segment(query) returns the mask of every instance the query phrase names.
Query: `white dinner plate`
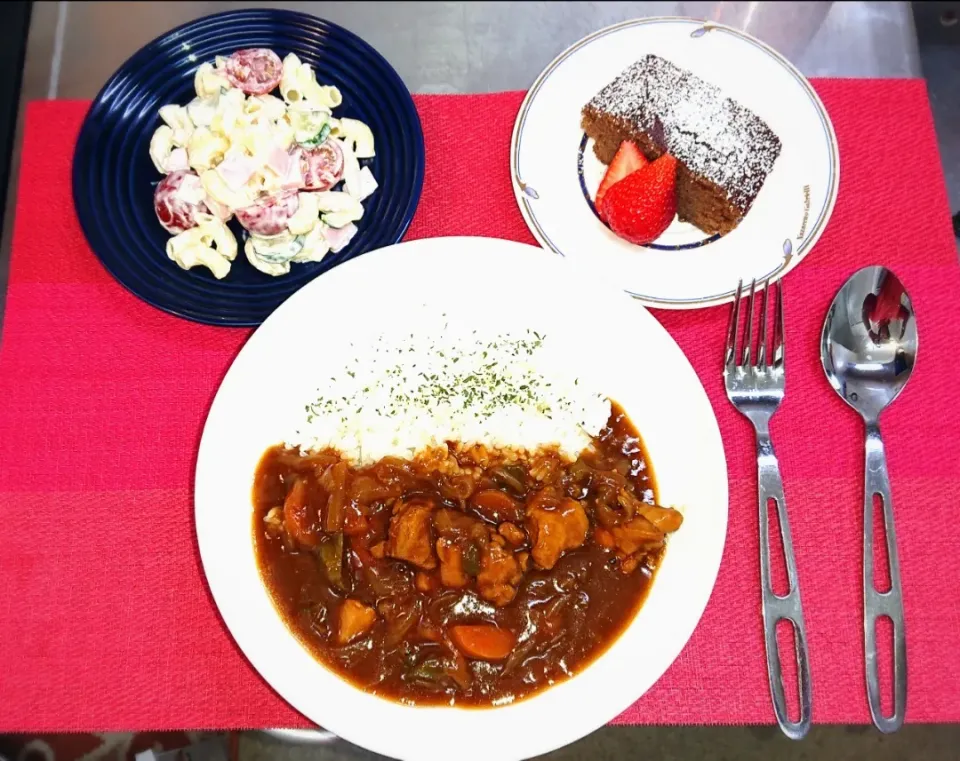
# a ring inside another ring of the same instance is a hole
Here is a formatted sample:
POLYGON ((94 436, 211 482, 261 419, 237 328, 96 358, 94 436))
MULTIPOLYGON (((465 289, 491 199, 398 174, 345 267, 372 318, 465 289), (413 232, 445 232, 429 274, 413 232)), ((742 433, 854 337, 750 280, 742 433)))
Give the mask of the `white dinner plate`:
POLYGON ((437 238, 398 244, 350 261, 306 285, 274 312, 250 338, 229 369, 212 404, 200 444, 195 485, 196 528, 204 571, 223 620, 249 661, 283 698, 309 719, 360 746, 401 760, 422 761, 529 758, 572 742, 614 718, 651 687, 680 653, 700 619, 719 569, 727 524, 727 482, 724 452, 712 407, 693 369, 671 337, 645 309, 620 291, 594 283, 574 265, 533 246, 485 238, 437 238), (545 333, 567 354, 580 377, 622 404, 644 438, 663 502, 684 511, 684 525, 671 539, 650 594, 635 620, 605 654, 575 677, 516 704, 488 709, 406 706, 362 692, 318 663, 285 627, 260 580, 253 547, 251 494, 254 471, 265 449, 281 441, 301 419, 318 386, 349 362, 363 362, 372 354, 378 331, 412 333, 426 328, 418 323, 436 309, 463 325, 545 333))
POLYGON ((612 282, 650 306, 681 309, 709 306, 732 300, 739 279, 776 280, 798 264, 819 239, 832 213, 839 183, 839 159, 835 133, 825 108, 808 81, 776 51, 742 31, 689 18, 660 17, 629 21, 598 31, 574 44, 554 60, 536 80, 520 108, 512 138, 511 167, 515 196, 529 228, 543 247, 570 258, 585 260, 612 282), (636 246, 615 236, 597 217, 591 204, 606 168, 597 158, 581 127, 581 108, 629 65, 648 54, 656 54, 712 84, 763 119, 781 140, 782 150, 749 212, 734 230, 723 236, 711 236, 678 219, 651 246, 636 246))

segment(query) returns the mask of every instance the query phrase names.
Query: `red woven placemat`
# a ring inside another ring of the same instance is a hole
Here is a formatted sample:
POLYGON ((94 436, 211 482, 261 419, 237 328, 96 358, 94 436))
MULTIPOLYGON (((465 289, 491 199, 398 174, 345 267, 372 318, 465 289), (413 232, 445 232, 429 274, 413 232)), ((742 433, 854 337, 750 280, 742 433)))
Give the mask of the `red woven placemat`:
MULTIPOLYGON (((86 102, 32 103, 28 112, 0 372, 0 730, 62 730, 306 726, 306 722, 261 680, 238 651, 218 616, 203 579, 193 530, 192 485, 194 457, 206 411, 223 374, 248 333, 196 325, 151 309, 114 282, 87 247, 74 214, 70 186, 71 156, 86 102)), ((925 86, 919 81, 825 81, 815 83, 837 127, 842 167, 839 201, 822 241, 786 282, 789 381, 787 399, 774 421, 806 611, 816 722, 868 722, 863 673, 861 602, 862 429, 859 421, 826 384, 817 356, 820 325, 835 291, 855 268, 877 262, 893 267, 913 296, 921 337, 919 361, 908 389, 883 418, 898 523, 909 656, 908 721, 960 721, 960 597, 955 592, 960 571, 960 400, 953 355, 960 274, 925 86)), ((626 723, 771 723, 772 719, 761 634, 754 445, 749 425, 726 403, 719 371, 727 308, 656 314, 688 354, 713 401, 725 442, 730 476, 730 528, 717 587, 698 629, 678 660, 649 693, 617 720, 626 723)), ((422 202, 408 237, 478 234, 533 242, 513 201, 507 164, 510 133, 522 94, 417 97, 426 139, 427 167, 422 202)))

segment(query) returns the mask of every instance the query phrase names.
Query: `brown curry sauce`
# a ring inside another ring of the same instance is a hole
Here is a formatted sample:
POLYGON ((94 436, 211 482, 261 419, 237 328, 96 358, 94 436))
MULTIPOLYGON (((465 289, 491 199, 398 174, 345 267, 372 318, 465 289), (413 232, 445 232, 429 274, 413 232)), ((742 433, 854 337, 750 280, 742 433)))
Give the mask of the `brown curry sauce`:
POLYGON ((447 458, 406 462, 389 458, 356 470, 330 451, 307 456, 277 446, 265 452, 255 476, 253 534, 261 575, 280 615, 304 646, 322 663, 360 689, 406 703, 488 707, 522 699, 583 670, 615 641, 642 605, 664 551, 664 535, 680 527, 680 513, 656 506, 656 486, 640 436, 621 408, 614 404, 607 426, 575 463, 565 463, 550 451, 520 463, 498 453, 453 450, 447 458))

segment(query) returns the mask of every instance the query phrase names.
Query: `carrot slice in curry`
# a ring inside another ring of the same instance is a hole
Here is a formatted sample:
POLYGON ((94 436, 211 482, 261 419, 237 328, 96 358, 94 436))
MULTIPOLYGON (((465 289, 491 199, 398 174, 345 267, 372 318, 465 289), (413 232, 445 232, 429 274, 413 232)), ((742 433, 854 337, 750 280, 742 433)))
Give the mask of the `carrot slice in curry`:
POLYGON ((497 661, 502 660, 508 656, 514 647, 514 637, 510 632, 487 624, 477 625, 457 625, 450 628, 450 635, 453 641, 463 654, 474 659, 489 661, 497 661))
POLYGON ((319 536, 314 525, 313 517, 315 513, 310 508, 306 483, 303 479, 298 478, 294 482, 285 498, 283 509, 284 526, 290 538, 306 547, 316 547, 319 542, 319 536))

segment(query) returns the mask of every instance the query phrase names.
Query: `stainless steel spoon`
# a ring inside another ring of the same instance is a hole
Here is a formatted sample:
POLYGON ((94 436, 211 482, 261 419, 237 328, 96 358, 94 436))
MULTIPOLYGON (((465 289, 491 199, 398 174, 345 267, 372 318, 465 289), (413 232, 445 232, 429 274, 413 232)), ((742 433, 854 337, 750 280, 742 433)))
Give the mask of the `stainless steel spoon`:
POLYGON ((901 392, 914 367, 918 345, 917 327, 910 299, 899 279, 887 268, 875 266, 859 270, 845 284, 835 298, 826 317, 821 339, 821 358, 827 379, 844 400, 863 416, 866 426, 866 445, 863 572, 865 659, 868 701, 873 723, 883 732, 895 732, 903 723, 906 705, 907 666, 902 596, 891 493, 883 444, 878 423, 880 414, 901 392), (894 710, 892 716, 884 716, 881 707, 876 641, 876 623, 882 615, 892 620, 894 636, 894 710), (877 591, 874 582, 873 506, 875 494, 882 500, 890 583, 889 592, 877 591))

